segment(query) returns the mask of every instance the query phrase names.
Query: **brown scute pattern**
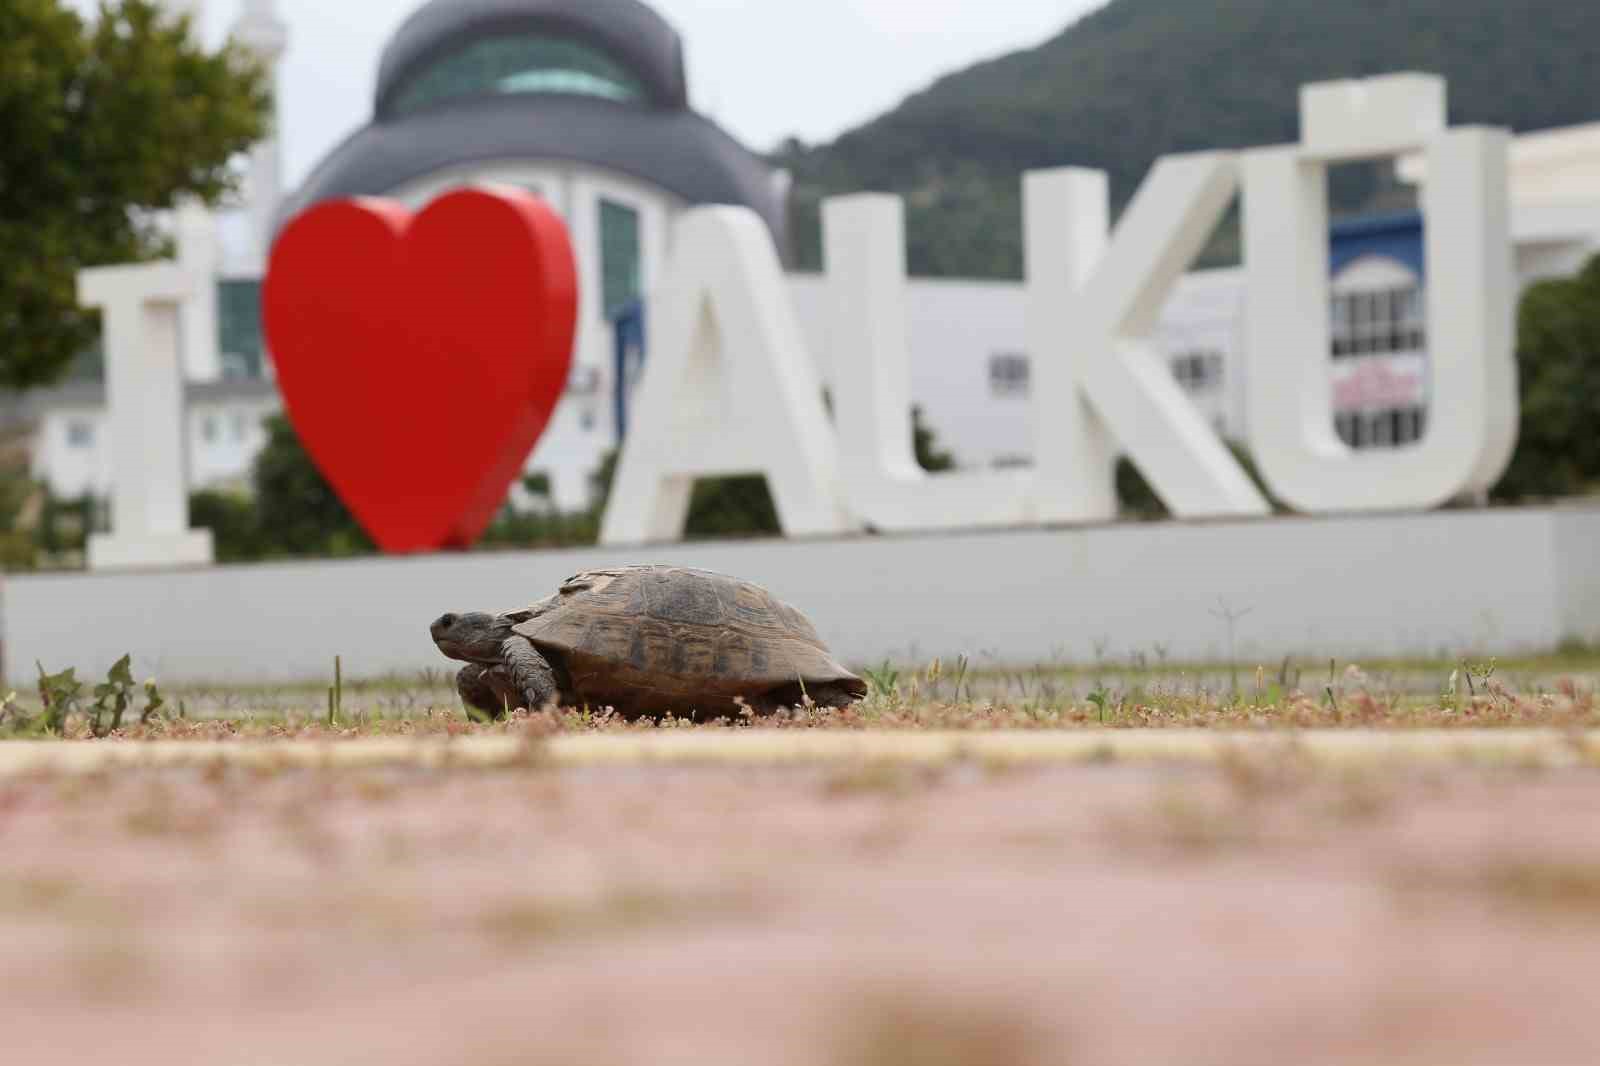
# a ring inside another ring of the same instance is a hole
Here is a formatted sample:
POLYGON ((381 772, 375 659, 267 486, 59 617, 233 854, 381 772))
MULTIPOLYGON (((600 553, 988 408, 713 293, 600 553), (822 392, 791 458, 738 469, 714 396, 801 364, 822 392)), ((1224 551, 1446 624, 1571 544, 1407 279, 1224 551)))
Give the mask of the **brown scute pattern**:
POLYGON ((820 637, 808 619, 786 603, 774 600, 773 604, 775 612, 782 620, 786 628, 795 635, 820 646, 821 642, 820 637))
POLYGON ((773 599, 761 588, 742 582, 731 582, 731 589, 724 590, 724 601, 726 609, 733 619, 747 626, 771 626, 773 622, 773 599))
POLYGON ((647 611, 652 617, 665 621, 704 626, 720 625, 724 620, 722 597, 735 598, 734 590, 722 587, 734 585, 731 579, 697 575, 690 577, 682 571, 657 571, 646 574, 641 584, 647 611))
POLYGON ((721 635, 717 640, 715 656, 711 668, 711 675, 719 677, 762 676, 768 673, 768 656, 764 643, 753 640, 748 634, 737 631, 731 631, 721 635))
POLYGON ((552 606, 514 629, 566 664, 586 701, 643 704, 655 696, 680 698, 743 695, 754 698, 780 687, 841 682, 866 687, 831 656, 807 618, 757 585, 707 571, 664 567, 635 567, 579 573, 564 583, 552 606))
POLYGON ((685 629, 672 647, 667 667, 667 673, 679 678, 698 677, 712 677, 716 658, 716 635, 693 629, 685 629))
MULTIPOLYGON (((665 623, 651 619, 644 619, 633 625, 627 660, 629 666, 642 672, 647 671, 655 664, 668 663, 675 645, 672 628, 665 623)), ((616 624, 616 619, 606 619, 607 624, 616 624)), ((597 650, 592 644, 591 650, 597 650)))
MULTIPOLYGON (((630 661, 633 655, 634 637, 639 625, 628 618, 604 615, 587 618, 587 625, 581 626, 562 627, 565 632, 578 634, 573 647, 584 651, 592 657, 619 661, 630 661)), ((581 617, 572 620, 578 622, 584 621, 581 617)))

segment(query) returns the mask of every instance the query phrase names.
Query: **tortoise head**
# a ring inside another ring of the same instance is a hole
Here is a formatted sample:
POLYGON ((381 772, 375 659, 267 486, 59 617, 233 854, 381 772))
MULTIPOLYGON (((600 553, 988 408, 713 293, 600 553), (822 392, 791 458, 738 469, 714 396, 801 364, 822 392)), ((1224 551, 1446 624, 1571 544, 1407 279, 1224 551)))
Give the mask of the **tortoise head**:
POLYGON ((493 664, 500 662, 502 645, 511 634, 513 622, 508 617, 477 612, 464 614, 446 613, 430 625, 430 634, 441 652, 451 658, 472 663, 493 664))

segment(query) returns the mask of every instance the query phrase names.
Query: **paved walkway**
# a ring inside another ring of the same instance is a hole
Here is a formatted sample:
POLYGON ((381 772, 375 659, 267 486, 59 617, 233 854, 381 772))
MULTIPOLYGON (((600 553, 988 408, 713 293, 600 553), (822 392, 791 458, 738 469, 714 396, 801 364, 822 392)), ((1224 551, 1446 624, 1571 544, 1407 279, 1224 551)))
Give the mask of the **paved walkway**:
POLYGON ((1175 762, 1208 763, 1239 754, 1293 753, 1322 762, 1526 765, 1548 767, 1600 764, 1600 731, 1508 730, 1231 732, 1178 730, 929 732, 755 729, 558 735, 539 742, 505 735, 440 738, 377 737, 345 740, 100 742, 0 741, 0 777, 36 772, 91 773, 119 767, 242 766, 347 768, 389 766, 497 767, 537 760, 560 766, 631 765, 768 765, 878 761, 937 764, 957 759, 1024 763, 1175 762))

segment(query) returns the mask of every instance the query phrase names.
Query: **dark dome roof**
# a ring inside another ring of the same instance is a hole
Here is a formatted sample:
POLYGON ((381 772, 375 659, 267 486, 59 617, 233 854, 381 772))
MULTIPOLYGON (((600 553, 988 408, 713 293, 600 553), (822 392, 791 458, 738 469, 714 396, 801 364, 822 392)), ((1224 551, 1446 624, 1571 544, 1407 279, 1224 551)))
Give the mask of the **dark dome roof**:
POLYGON ((753 207, 768 225, 782 249, 786 244, 786 219, 767 165, 708 119, 692 111, 662 111, 583 96, 501 97, 456 102, 361 128, 327 156, 279 210, 279 224, 313 204, 333 198, 383 195, 410 181, 448 166, 537 158, 573 161, 623 173, 668 190, 691 204, 735 204, 753 207))
POLYGON ((681 39, 668 23, 638 0, 431 0, 402 24, 381 58, 374 119, 327 154, 277 212, 275 229, 313 204, 335 198, 384 195, 432 172, 462 164, 488 164, 536 159, 562 160, 627 174, 664 189, 691 205, 732 204, 750 206, 764 218, 782 250, 788 245, 783 197, 774 187, 771 168, 714 123, 688 108, 681 39), (506 93, 441 100, 411 112, 392 107, 399 94, 443 56, 474 40, 528 31, 586 43, 605 52, 641 83, 647 99, 630 103, 575 93, 506 93))
POLYGON ((657 108, 687 109, 688 98, 681 37, 661 16, 638 0, 431 0, 403 23, 381 56, 375 96, 375 113, 380 120, 387 116, 395 94, 439 56, 474 38, 520 29, 538 29, 586 41, 610 54, 639 78, 657 108))

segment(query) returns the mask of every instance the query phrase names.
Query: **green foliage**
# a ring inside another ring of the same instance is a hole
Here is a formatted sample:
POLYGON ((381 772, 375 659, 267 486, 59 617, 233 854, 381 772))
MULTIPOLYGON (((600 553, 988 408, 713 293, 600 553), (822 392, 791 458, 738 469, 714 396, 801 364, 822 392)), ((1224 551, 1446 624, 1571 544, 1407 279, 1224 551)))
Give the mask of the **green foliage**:
POLYGON ((267 554, 260 517, 254 500, 245 493, 214 490, 203 490, 190 495, 190 521, 195 528, 206 528, 212 531, 217 561, 225 563, 248 561, 262 558, 267 554))
MULTIPOLYGON (((1298 88, 1306 82, 1406 70, 1433 71, 1449 79, 1453 121, 1535 129, 1593 120, 1595 107, 1593 71, 1600 68, 1600 5, 1569 0, 1346 0, 1113 0, 1048 42, 952 73, 878 118, 816 149, 790 139, 773 156, 796 176, 790 228, 797 266, 815 270, 821 263, 818 206, 823 196, 866 190, 893 191, 906 196, 910 269, 920 275, 1019 277, 1021 270, 1020 174, 1027 169, 1067 165, 1098 167, 1111 173, 1114 205, 1124 205, 1155 159, 1166 153, 1291 141, 1298 136, 1298 88)), ((1336 210, 1351 211, 1391 207, 1399 190, 1386 168, 1341 167, 1330 190, 1336 210)), ((1213 259, 1225 258, 1234 235, 1226 232, 1213 245, 1213 259)))
MULTIPOLYGON (((1116 491, 1123 517, 1142 521, 1170 518, 1170 512, 1132 462, 1125 456, 1117 461, 1115 472, 1116 491)), ((1228 441, 1226 446, 1276 511, 1281 513, 1288 510, 1270 494, 1249 452, 1240 443, 1228 441)))
POLYGON ((1517 450, 1507 473, 1493 491, 1496 499, 1511 502, 1600 491, 1600 259, 1597 255, 1577 277, 1536 283, 1524 296, 1518 315, 1518 352, 1521 406, 1521 420, 1517 450))
POLYGON ((526 475, 521 480, 522 486, 530 495, 548 498, 552 490, 549 474, 541 471, 526 475))
POLYGON ((133 700, 136 687, 131 671, 131 655, 125 655, 110 668, 106 681, 95 688, 94 716, 93 731, 97 737, 121 728, 123 716, 133 700), (109 720, 102 730, 102 716, 109 716, 109 720))
POLYGON ((313 555, 340 557, 372 553, 374 545, 309 457, 288 419, 280 415, 267 419, 268 441, 254 463, 253 477, 256 524, 254 535, 258 553, 264 557, 313 555))
POLYGON ((42 664, 36 664, 39 675, 38 687, 42 708, 37 724, 45 732, 58 735, 64 730, 68 715, 81 711, 81 692, 84 684, 75 677, 75 667, 53 675, 45 673, 42 664))
POLYGON ((685 529, 686 539, 745 536, 777 536, 782 530, 765 476, 754 475, 701 479, 697 481, 691 494, 691 501, 685 529))
POLYGON ((105 502, 86 495, 72 500, 54 495, 47 486, 33 481, 24 463, 14 464, 0 459, 0 570, 12 572, 33 570, 42 567, 74 567, 82 565, 89 533, 106 529, 107 509, 105 502))
MULTIPOLYGON (((209 490, 194 493, 190 499, 192 525, 212 530, 219 562, 237 562, 291 556, 340 556, 370 553, 376 549, 305 452, 287 418, 275 416, 267 421, 268 442, 257 458, 253 473, 254 496, 209 490)), ((557 548, 596 544, 615 471, 617 451, 608 449, 590 477, 590 505, 575 514, 550 511, 518 512, 506 506, 484 533, 479 548, 557 548)), ((736 476, 700 479, 692 492, 686 535, 689 539, 744 536, 776 536, 780 531, 776 509, 763 476, 736 476)), ((938 447, 935 431, 927 425, 919 408, 913 410, 913 435, 918 461, 928 470, 950 469, 954 464, 952 456, 938 447)), ((549 476, 537 473, 524 479, 524 486, 537 495, 549 494, 549 476)))
MULTIPOLYGON (((686 522, 686 539, 717 537, 777 535, 780 531, 778 516, 764 477, 757 475, 698 479, 692 491, 689 512, 686 522)), ((588 515, 592 520, 595 539, 609 497, 617 460, 617 449, 609 449, 591 478, 591 506, 588 515)))
MULTIPOLYGON (((0 706, 0 735, 59 736, 64 735, 73 716, 81 718, 93 736, 104 737, 122 728, 125 715, 133 706, 139 688, 131 673, 131 655, 125 655, 108 670, 106 681, 94 687, 92 703, 86 703, 83 681, 77 679, 75 667, 51 675, 38 663, 38 689, 42 709, 35 715, 30 715, 17 703, 15 693, 9 694, 0 706)), ((166 702, 152 678, 143 683, 145 705, 140 715, 141 724, 151 724, 166 702)))
POLYGON ((268 114, 269 88, 263 73, 232 45, 212 54, 190 43, 185 24, 163 15, 151 0, 104 1, 90 25, 61 0, 8 0, 0 5, 0 384, 22 388, 52 381, 94 340, 94 317, 77 306, 74 281, 80 268, 146 259, 164 252, 165 240, 150 221, 149 211, 171 208, 184 195, 215 203, 235 181, 229 161, 263 135, 268 114))
POLYGON ((913 406, 912 411, 912 424, 914 455, 919 465, 928 472, 937 472, 951 470, 956 466, 952 454, 939 448, 936 442, 936 433, 926 422, 920 406, 913 406))
POLYGON ((886 659, 879 668, 863 668, 862 676, 868 683, 871 695, 882 698, 898 696, 900 676, 899 671, 886 659))
POLYGON ((32 569, 36 561, 36 544, 27 513, 39 499, 42 491, 31 476, 26 449, 14 441, 0 445, 0 571, 14 571, 32 569))

